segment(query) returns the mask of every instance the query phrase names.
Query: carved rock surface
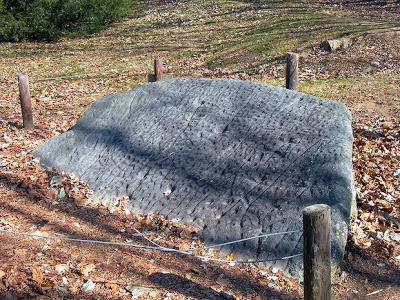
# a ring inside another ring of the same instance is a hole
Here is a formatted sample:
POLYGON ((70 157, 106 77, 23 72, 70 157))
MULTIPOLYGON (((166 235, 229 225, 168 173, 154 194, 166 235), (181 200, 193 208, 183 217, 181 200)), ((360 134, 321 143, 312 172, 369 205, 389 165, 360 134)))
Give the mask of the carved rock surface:
MULTIPOLYGON (((200 227, 205 242, 209 245, 267 233, 302 229, 302 209, 310 204, 323 203, 332 206, 332 252, 335 264, 341 259, 347 237, 347 229, 355 201, 352 171, 352 140, 351 115, 343 104, 333 101, 324 101, 306 94, 267 85, 236 80, 172 79, 143 85, 125 93, 107 96, 94 103, 71 130, 44 143, 35 153, 46 167, 74 173, 88 183, 102 201, 113 201, 118 197, 129 195, 129 208, 136 213, 159 213, 169 218, 200 227)), ((234 252, 237 259, 266 260, 302 252, 302 232, 247 241, 224 247, 222 253, 234 252)), ((302 257, 291 259, 267 263, 283 269, 287 274, 302 278, 302 257)))

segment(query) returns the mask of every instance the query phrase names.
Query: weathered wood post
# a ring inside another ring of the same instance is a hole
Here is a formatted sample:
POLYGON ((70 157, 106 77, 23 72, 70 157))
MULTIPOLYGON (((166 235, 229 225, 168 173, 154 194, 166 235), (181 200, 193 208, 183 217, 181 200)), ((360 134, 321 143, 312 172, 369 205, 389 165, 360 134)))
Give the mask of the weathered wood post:
POLYGON ((34 126, 33 120, 32 107, 29 88, 29 81, 28 76, 24 74, 19 74, 18 78, 20 97, 21 108, 22 112, 23 124, 24 129, 32 129, 34 126))
POLYGON ((160 58, 156 58, 154 61, 154 67, 155 81, 159 81, 162 80, 163 72, 163 67, 162 60, 160 58))
POLYGON ((298 89, 298 66, 299 56, 298 54, 289 52, 287 55, 286 76, 286 87, 287 89, 296 90, 298 89))
POLYGON ((329 206, 324 204, 318 204, 316 205, 308 206, 303 211, 304 250, 303 258, 304 268, 304 300, 331 300, 331 238, 330 234, 331 226, 331 211, 329 206))

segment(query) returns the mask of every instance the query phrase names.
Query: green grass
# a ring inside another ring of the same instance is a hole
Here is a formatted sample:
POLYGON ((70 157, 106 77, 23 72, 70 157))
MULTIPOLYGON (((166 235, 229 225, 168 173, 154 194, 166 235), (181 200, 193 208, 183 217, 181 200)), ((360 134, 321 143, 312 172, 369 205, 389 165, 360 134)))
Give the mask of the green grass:
POLYGON ((378 105, 393 107, 400 107, 399 88, 400 76, 398 75, 388 76, 384 74, 378 74, 372 77, 356 77, 334 78, 326 80, 314 80, 302 81, 299 88, 300 91, 314 95, 323 98, 343 101, 350 104, 355 108, 361 107, 366 103, 374 103, 378 105))
MULTIPOLYGON (((158 54, 171 66, 175 76, 199 75, 198 70, 207 67, 211 69, 222 68, 229 70, 238 71, 262 65, 283 67, 285 53, 293 50, 307 53, 311 47, 317 47, 322 40, 347 35, 353 36, 361 35, 366 31, 387 28, 400 27, 400 20, 378 15, 374 16, 365 16, 358 13, 337 9, 327 10, 327 6, 296 1, 259 1, 205 0, 197 1, 164 2, 157 5, 151 5, 139 0, 129 16, 96 34, 75 39, 65 38, 55 43, 30 43, 0 44, 0 62, 6 81, 14 82, 17 72, 28 72, 33 80, 42 78, 63 76, 82 77, 89 75, 100 80, 105 91, 116 91, 117 87, 123 89, 132 84, 147 81, 146 75, 152 71, 152 59, 158 54), (113 74, 120 74, 111 79, 106 79, 113 74), (125 78, 117 77, 121 75, 128 74, 125 78)), ((374 75, 372 79, 348 77, 314 81, 301 81, 300 90, 325 98, 337 99, 352 98, 347 96, 352 89, 370 90, 388 103, 397 103, 398 87, 391 78, 387 80, 374 75)), ((361 56, 343 56, 343 63, 354 66, 368 65, 371 57, 361 56)), ((317 57, 318 66, 307 66, 313 68, 326 64, 330 68, 340 61, 336 54, 317 57)), ((364 93, 354 91, 356 99, 367 99, 369 91, 364 93)), ((271 83, 282 86, 283 82, 272 80, 271 83)), ((283 76, 280 68, 277 75, 283 76)))
MULTIPOLYGON (((396 108, 400 107, 399 89, 400 75, 394 75, 390 77, 383 74, 378 74, 374 76, 364 77, 354 76, 348 77, 334 78, 323 80, 303 80, 299 82, 299 91, 316 96, 323 99, 335 100, 347 103, 354 108, 372 109, 380 109, 387 107, 396 108), (382 104, 381 108, 378 106, 382 104)), ((281 87, 285 87, 285 81, 269 79, 262 82, 281 87)))
POLYGON ((248 65, 262 64, 279 58, 287 52, 295 50, 300 51, 311 48, 327 38, 336 38, 344 36, 357 36, 371 30, 385 29, 399 26, 399 23, 381 18, 372 18, 367 19, 363 16, 341 12, 330 12, 321 10, 321 7, 297 3, 295 8, 282 5, 292 3, 281 1, 276 7, 276 1, 266 1, 258 10, 254 9, 261 17, 255 21, 251 22, 251 13, 243 18, 243 23, 250 22, 253 26, 234 26, 228 29, 231 38, 226 40, 221 44, 213 42, 214 54, 206 61, 206 65, 212 68, 219 67, 231 67, 244 60, 252 55, 259 58, 255 61, 247 60, 248 65), (267 3, 275 4, 271 6, 267 3))

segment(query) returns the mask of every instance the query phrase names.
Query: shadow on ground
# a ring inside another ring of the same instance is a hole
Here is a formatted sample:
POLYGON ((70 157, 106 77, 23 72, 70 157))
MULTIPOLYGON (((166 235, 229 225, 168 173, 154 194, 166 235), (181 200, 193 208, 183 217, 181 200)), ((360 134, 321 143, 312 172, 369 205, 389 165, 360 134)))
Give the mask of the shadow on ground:
MULTIPOLYGON (((227 269, 216 263, 207 263, 206 272, 203 266, 205 263, 193 257, 170 254, 160 255, 148 252, 146 257, 151 260, 162 270, 169 270, 169 273, 155 272, 146 274, 147 270, 139 270, 133 266, 124 266, 125 262, 121 262, 121 266, 128 269, 133 276, 139 275, 144 282, 149 282, 164 290, 181 294, 196 299, 231 299, 231 296, 223 292, 219 292, 207 286, 185 278, 180 274, 193 273, 201 274, 210 282, 215 283, 217 277, 222 274, 229 280, 230 289, 235 290, 252 298, 256 295, 265 299, 293 299, 293 296, 277 292, 261 284, 246 272, 236 272, 231 268, 227 269)), ((9 174, 0 174, 0 185, 7 189, 15 191, 23 198, 23 202, 35 205, 40 211, 47 212, 57 211, 86 223, 104 233, 105 236, 110 235, 124 239, 133 237, 128 233, 120 232, 120 228, 116 228, 106 222, 111 219, 121 219, 121 216, 104 213, 100 209, 78 206, 73 198, 58 201, 57 205, 45 196, 46 190, 41 186, 28 180, 21 180, 9 174)), ((17 215, 22 219, 26 219, 37 226, 39 231, 41 226, 45 226, 49 221, 45 215, 27 210, 22 203, 18 207, 18 201, 1 201, 0 208, 3 212, 17 215)), ((60 234, 65 236, 83 239, 91 239, 95 238, 89 233, 83 233, 70 227, 65 227, 60 224, 52 224, 53 234, 60 234)), ((24 291, 12 290, 5 292, 0 289, 0 299, 36 299, 30 294, 25 294, 24 291)), ((133 255, 140 256, 143 250, 133 249, 123 249, 123 259, 133 255)), ((88 245, 82 244, 80 248, 84 257, 86 251, 93 251, 94 245, 88 245)), ((2 246, 15 241, 13 237, 4 235, 2 239, 2 246)), ((36 250, 27 241, 22 248, 36 250)), ((58 251, 48 250, 49 255, 57 258, 58 251)), ((97 299, 100 297, 89 293, 86 299, 97 299)), ((38 293, 38 295, 58 292, 54 290, 49 290, 44 293, 38 293)), ((2 263, 12 258, 4 255, 2 263)), ((104 246, 112 249, 116 247, 104 246)), ((134 240, 137 244, 140 240, 134 240)), ((40 252, 39 247, 36 251, 40 252)))

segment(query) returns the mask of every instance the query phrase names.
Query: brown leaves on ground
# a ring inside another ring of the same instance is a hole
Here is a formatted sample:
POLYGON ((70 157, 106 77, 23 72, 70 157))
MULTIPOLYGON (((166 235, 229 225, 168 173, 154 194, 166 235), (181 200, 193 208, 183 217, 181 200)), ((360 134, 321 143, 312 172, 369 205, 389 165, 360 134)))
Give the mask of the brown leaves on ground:
MULTIPOLYGON (((254 267, 231 266, 215 263, 204 263, 199 260, 170 254, 104 246, 75 244, 58 240, 50 241, 12 236, 1 234, 0 281, 0 294, 32 298, 46 295, 53 298, 72 297, 130 298, 135 295, 140 299, 184 299, 188 297, 205 297, 218 299, 232 295, 238 299, 288 298, 301 295, 301 285, 278 274, 262 271, 254 267)), ((103 207, 92 197, 92 191, 73 174, 57 174, 53 172, 45 172, 31 156, 31 152, 43 138, 52 136, 54 132, 40 124, 46 119, 40 116, 35 120, 39 128, 29 132, 20 129, 14 125, 19 121, 17 106, 1 124, 2 147, 0 185, 1 194, 0 228, 10 229, 44 235, 120 241, 147 244, 145 240, 137 236, 136 228, 164 246, 185 249, 202 246, 201 242, 196 238, 196 229, 182 226, 156 216, 131 216, 125 209, 126 199, 121 199, 112 207, 103 207)), ((399 119, 355 111, 354 130, 354 167, 359 215, 351 230, 350 244, 354 248, 347 254, 347 262, 358 266, 360 270, 373 259, 381 271, 387 269, 392 278, 396 278, 396 273, 391 274, 387 266, 399 268, 399 171, 399 119)), ((377 290, 374 285, 368 284, 362 287, 355 285, 351 290, 361 294, 377 290)), ((336 286, 336 293, 348 293, 347 282, 336 286)))
MULTIPOLYGON (((163 246, 182 249, 201 248, 202 244, 196 235, 197 229, 173 223, 158 216, 133 216, 125 208, 127 198, 121 198, 112 206, 103 207, 93 196, 93 192, 75 176, 45 171, 30 154, 43 141, 68 130, 91 103, 103 95, 126 90, 146 80, 155 53, 162 53, 168 72, 178 75, 202 76, 275 81, 283 78, 284 64, 278 59, 252 70, 208 69, 204 63, 209 59, 208 36, 192 32, 192 26, 177 28, 170 26, 153 31, 158 25, 149 19, 160 20, 185 18, 174 13, 168 17, 157 14, 166 7, 160 7, 135 20, 128 20, 92 37, 58 42, 53 44, 22 43, 13 45, 0 45, 2 72, 0 76, 0 228, 43 235, 117 241, 148 245, 148 241, 137 235, 136 229, 163 246), (31 131, 22 130, 16 76, 22 70, 31 76, 31 91, 34 110, 35 129, 31 131), (185 48, 181 52, 175 44, 183 36, 185 48), (174 43, 159 43, 163 36, 165 42, 172 38, 174 43), (192 41, 187 37, 187 33, 194 34, 192 41), (42 80, 47 77, 59 77, 52 80, 42 80)), ((400 293, 398 286, 400 269, 399 236, 400 203, 399 86, 398 82, 400 46, 394 32, 387 35, 368 35, 349 49, 330 54, 325 53, 318 48, 303 50, 301 61, 301 80, 309 85, 323 83, 319 96, 343 99, 354 114, 354 172, 357 191, 358 217, 352 227, 344 269, 333 291, 337 299, 364 299, 367 294, 377 292, 368 298, 393 299, 400 293), (328 91, 327 86, 334 87, 336 91, 328 91)), ((74 243, 58 240, 49 241, 0 233, 0 298, 59 299, 71 298, 100 299, 183 299, 191 298, 228 299, 232 296, 238 299, 287 299, 300 298, 303 289, 298 282, 284 277, 278 272, 263 271, 254 266, 231 266, 178 255, 120 247, 74 243)), ((217 29, 225 11, 213 12, 214 17, 202 10, 205 19, 200 28, 212 28, 211 37, 221 32, 221 39, 229 40, 229 33, 217 29), (220 19, 218 24, 207 27, 208 18, 220 19)), ((252 26, 258 23, 252 16, 245 21, 252 26)), ((250 57, 253 62, 255 57, 243 52, 243 61, 250 57)), ((217 253, 198 250, 201 255, 212 255, 217 253)), ((238 22, 233 14, 230 22, 238 22)), ((233 9, 236 2, 228 2, 233 9)), ((238 14, 247 12, 239 9, 238 14)))
MULTIPOLYGON (((185 299, 189 297, 205 297, 209 299, 217 299, 231 295, 238 299, 262 299, 276 294, 282 299, 301 294, 301 286, 280 275, 273 281, 283 285, 279 292, 267 285, 271 282, 255 268, 228 265, 219 263, 207 263, 194 258, 171 254, 120 247, 73 243, 60 240, 49 241, 44 239, 24 237, 0 233, 0 293, 1 297, 34 298, 41 299, 41 294, 54 299, 65 298, 95 298, 128 299, 135 297, 139 299, 185 299), (218 277, 224 275, 229 280, 214 282, 218 277)), ((10 110, 9 119, 1 121, 0 128, 2 142, 7 144, 3 149, 1 158, 3 162, 0 177, 0 228, 32 233, 41 236, 54 236, 104 240, 150 245, 147 241, 137 235, 136 229, 163 246, 184 249, 202 247, 200 240, 196 237, 197 229, 179 225, 154 215, 146 216, 129 215, 125 208, 127 199, 118 199, 115 206, 102 206, 92 195, 92 191, 76 177, 71 174, 60 174, 45 171, 31 155, 32 150, 39 145, 37 141, 55 134, 50 127, 46 132, 43 116, 36 116, 37 128, 30 132, 18 128, 13 124, 19 122, 18 107, 14 111, 10 110)), ((207 251, 199 250, 200 255, 210 255, 207 251)))
POLYGON ((359 122, 354 125, 354 132, 355 136, 353 164, 355 172, 358 206, 358 220, 353 224, 352 231, 354 244, 375 255, 384 259, 396 266, 400 266, 400 246, 399 242, 400 232, 400 126, 399 121, 393 118, 385 118, 377 117, 359 122))

